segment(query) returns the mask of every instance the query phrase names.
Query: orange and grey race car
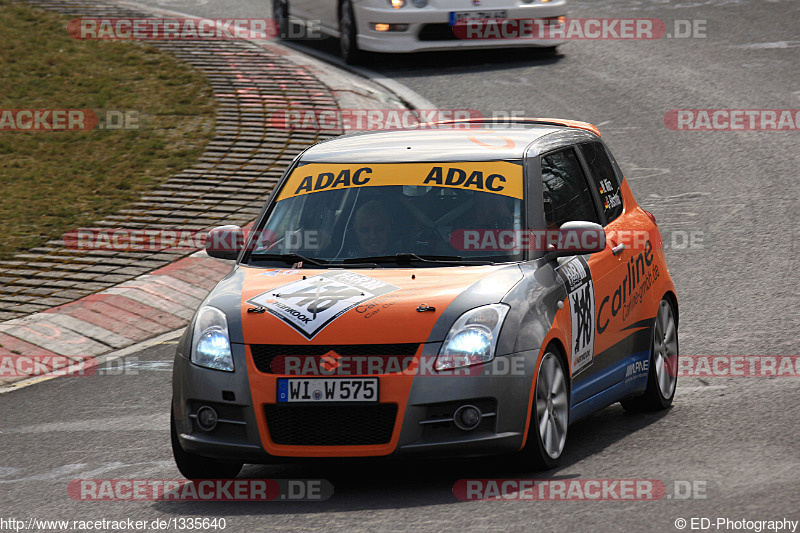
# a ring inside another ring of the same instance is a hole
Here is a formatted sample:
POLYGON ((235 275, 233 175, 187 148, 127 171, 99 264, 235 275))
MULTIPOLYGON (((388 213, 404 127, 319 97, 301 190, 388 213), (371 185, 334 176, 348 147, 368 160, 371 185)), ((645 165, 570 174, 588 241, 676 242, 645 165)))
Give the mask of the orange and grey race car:
POLYGON ((251 229, 226 226, 210 231, 205 248, 214 257, 237 260, 235 266, 202 303, 179 343, 173 368, 172 441, 177 466, 187 478, 230 478, 246 463, 282 463, 307 458, 517 454, 520 463, 539 468, 553 467, 562 455, 570 423, 617 401, 630 410, 665 409, 672 403, 676 386, 678 304, 654 216, 638 206, 618 166, 592 124, 552 119, 532 119, 503 124, 465 121, 414 129, 351 134, 314 145, 294 160, 251 229))

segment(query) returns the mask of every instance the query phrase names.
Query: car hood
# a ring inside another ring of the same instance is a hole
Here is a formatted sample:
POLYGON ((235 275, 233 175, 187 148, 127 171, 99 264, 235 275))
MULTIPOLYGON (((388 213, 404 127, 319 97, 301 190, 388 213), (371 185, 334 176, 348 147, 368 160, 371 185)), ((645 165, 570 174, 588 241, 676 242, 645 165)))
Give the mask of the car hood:
MULTIPOLYGON (((485 266, 389 269, 315 270, 270 269, 239 267, 233 277, 238 278, 241 284, 239 315, 241 326, 241 340, 247 344, 302 344, 309 343, 326 345, 416 343, 442 341, 453 321, 465 310, 489 303, 498 302, 507 291, 523 277, 517 265, 491 265, 485 266)), ((232 342, 237 340, 238 328, 232 328, 232 342)))

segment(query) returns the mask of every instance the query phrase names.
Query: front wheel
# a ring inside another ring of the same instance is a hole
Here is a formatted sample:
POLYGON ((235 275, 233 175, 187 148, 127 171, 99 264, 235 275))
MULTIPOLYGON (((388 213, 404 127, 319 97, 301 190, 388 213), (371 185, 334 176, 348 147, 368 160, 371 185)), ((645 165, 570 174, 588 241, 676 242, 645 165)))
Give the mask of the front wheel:
POLYGON ((340 5, 339 13, 340 45, 340 52, 342 57, 347 64, 356 64, 362 61, 364 56, 362 51, 358 48, 357 35, 357 26, 352 4, 350 0, 344 0, 340 5))
POLYGON ((171 440, 173 453, 176 464, 182 475, 191 480, 200 479, 231 479, 237 476, 244 464, 240 462, 224 462, 190 453, 183 449, 178 439, 174 417, 174 413, 171 413, 171 440))
POLYGON ((531 421, 526 445, 522 451, 523 460, 526 466, 539 470, 553 468, 559 464, 566 440, 569 422, 569 398, 567 380, 564 363, 554 351, 548 350, 542 358, 537 372, 531 421))
POLYGON ((660 303, 652 329, 650 364, 645 392, 640 396, 621 401, 622 408, 633 412, 665 410, 672 404, 676 390, 677 376, 677 366, 679 353, 677 325, 672 304, 664 298, 660 303))

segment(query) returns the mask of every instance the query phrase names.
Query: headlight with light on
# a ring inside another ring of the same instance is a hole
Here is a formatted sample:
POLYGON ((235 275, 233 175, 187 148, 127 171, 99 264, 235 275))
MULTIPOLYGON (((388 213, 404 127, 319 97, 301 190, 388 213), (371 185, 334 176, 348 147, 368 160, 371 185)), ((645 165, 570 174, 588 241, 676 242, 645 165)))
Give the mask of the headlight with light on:
POLYGON ((229 337, 227 321, 224 313, 215 307, 205 306, 198 311, 193 330, 191 360, 195 364, 212 369, 232 372, 234 368, 229 337))
POLYGON ((492 304, 473 309, 464 313, 459 317, 451 328, 439 352, 435 366, 436 370, 445 370, 485 363, 493 359, 501 326, 510 307, 505 304, 492 304))
POLYGON ((388 0, 390 6, 395 9, 399 9, 405 6, 406 2, 406 0, 388 0))

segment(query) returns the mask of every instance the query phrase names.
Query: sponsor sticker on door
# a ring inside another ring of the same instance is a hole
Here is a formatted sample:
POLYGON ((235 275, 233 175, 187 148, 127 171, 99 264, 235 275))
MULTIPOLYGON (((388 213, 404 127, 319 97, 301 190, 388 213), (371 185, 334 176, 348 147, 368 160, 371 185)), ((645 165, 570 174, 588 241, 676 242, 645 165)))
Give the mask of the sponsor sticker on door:
POLYGON ((566 285, 571 319, 571 331, 572 375, 577 374, 592 364, 593 360, 595 326, 594 328, 595 307, 594 288, 590 270, 586 261, 582 258, 578 257, 559 267, 558 272, 566 285))

